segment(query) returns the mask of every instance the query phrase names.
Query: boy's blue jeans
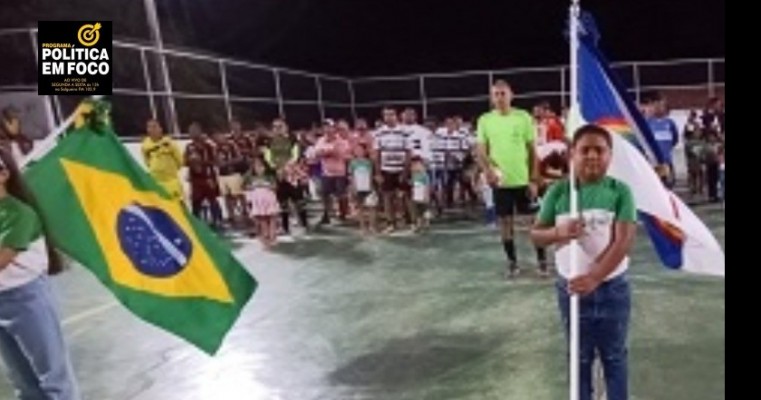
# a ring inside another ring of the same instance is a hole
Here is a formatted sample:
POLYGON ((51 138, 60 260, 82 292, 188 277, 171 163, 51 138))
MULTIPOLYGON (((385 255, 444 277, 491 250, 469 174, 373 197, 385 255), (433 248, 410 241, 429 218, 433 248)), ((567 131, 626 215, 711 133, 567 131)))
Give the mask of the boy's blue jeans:
MULTIPOLYGON (((603 283, 592 293, 580 299, 580 369, 580 400, 593 400, 592 366, 595 356, 599 355, 603 368, 608 400, 628 400, 628 359, 627 338, 631 307, 631 292, 626 273, 603 283)), ((560 277, 557 283, 558 302, 567 338, 569 337, 570 297, 568 291, 568 282, 560 277)))

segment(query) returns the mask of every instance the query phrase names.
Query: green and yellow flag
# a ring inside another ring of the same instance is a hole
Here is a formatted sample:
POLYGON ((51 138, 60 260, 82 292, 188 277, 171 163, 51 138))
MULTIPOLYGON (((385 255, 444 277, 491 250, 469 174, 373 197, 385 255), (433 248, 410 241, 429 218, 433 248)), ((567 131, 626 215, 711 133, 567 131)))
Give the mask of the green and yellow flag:
POLYGON ((30 167, 25 173, 26 181, 34 193, 59 249, 88 269, 130 310, 141 318, 178 335, 210 354, 214 354, 257 286, 256 282, 233 256, 229 247, 222 242, 201 222, 195 219, 182 204, 171 200, 167 194, 136 162, 120 142, 112 130, 105 103, 98 103, 86 122, 70 132, 50 153, 30 167))

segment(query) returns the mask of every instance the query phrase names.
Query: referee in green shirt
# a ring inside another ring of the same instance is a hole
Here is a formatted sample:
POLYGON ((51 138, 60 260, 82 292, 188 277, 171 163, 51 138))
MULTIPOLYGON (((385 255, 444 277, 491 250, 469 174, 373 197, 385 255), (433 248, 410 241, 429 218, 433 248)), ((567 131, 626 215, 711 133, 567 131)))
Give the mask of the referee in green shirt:
MULTIPOLYGON (((508 82, 498 80, 491 86, 491 99, 494 109, 480 117, 477 124, 477 146, 478 162, 490 185, 494 188, 493 193, 496 210, 500 223, 503 246, 508 259, 506 278, 512 278, 519 273, 513 237, 514 227, 514 217, 515 213, 533 215, 537 211, 534 206, 540 177, 534 145, 536 130, 532 116, 527 111, 511 106, 513 94, 508 82)), ((537 255, 539 263, 539 271, 542 276, 549 276, 545 248, 537 248, 537 255)))

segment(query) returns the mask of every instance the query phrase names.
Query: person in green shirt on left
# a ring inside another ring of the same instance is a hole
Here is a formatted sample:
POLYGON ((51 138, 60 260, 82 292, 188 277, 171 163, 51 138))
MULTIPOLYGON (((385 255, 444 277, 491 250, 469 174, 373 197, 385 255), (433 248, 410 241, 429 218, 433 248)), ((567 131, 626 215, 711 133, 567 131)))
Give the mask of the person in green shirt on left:
POLYGON ((23 183, 23 179, 10 154, 0 149, 0 355, 7 367, 7 373, 15 391, 15 396, 20 399, 42 399, 75 400, 80 398, 61 327, 60 319, 47 276, 62 271, 62 260, 53 247, 44 223, 32 196, 23 183))

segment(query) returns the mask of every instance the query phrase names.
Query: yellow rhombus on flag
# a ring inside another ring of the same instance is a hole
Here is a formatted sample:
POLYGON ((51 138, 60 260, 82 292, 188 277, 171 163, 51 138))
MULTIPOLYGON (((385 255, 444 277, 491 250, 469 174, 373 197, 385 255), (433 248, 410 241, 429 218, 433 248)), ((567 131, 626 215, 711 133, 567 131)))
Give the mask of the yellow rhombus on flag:
MULTIPOLYGON (((256 282, 231 253, 230 249, 201 222, 195 219, 181 203, 170 200, 164 191, 131 157, 111 129, 107 116, 92 116, 72 131, 47 155, 26 171, 25 179, 36 196, 42 214, 52 233, 53 239, 59 249, 88 269, 130 310, 141 318, 176 334, 210 354, 214 354, 257 286, 256 282)), ((107 104, 100 102, 82 109, 98 113, 107 108, 107 104)))

